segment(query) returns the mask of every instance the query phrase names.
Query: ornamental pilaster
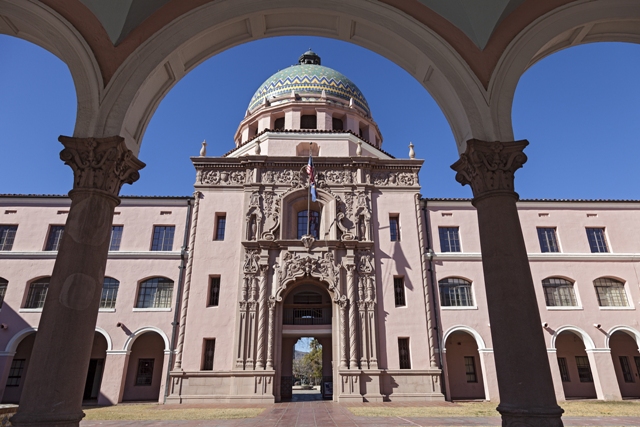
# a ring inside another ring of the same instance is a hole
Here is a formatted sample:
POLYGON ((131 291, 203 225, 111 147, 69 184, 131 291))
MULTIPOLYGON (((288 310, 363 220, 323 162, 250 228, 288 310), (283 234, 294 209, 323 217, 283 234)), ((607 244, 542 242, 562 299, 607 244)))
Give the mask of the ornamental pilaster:
POLYGON ((272 296, 268 300, 269 312, 268 339, 267 350, 267 355, 266 370, 273 370, 273 359, 274 337, 275 309, 276 305, 276 298, 272 296))
POLYGON ((269 270, 269 265, 260 265, 259 270, 259 292, 258 333, 257 340, 258 338, 256 362, 256 369, 264 369, 264 349, 267 314, 267 274, 269 270))
POLYGON ((356 266, 352 264, 345 266, 347 273, 347 288, 350 302, 349 307, 349 346, 350 352, 349 369, 357 369, 358 362, 357 357, 357 323, 356 300, 355 270, 356 266))
POLYGON ((340 310, 340 369, 347 369, 348 367, 347 362, 348 358, 347 337, 347 312, 348 302, 347 297, 343 295, 337 302, 340 310))

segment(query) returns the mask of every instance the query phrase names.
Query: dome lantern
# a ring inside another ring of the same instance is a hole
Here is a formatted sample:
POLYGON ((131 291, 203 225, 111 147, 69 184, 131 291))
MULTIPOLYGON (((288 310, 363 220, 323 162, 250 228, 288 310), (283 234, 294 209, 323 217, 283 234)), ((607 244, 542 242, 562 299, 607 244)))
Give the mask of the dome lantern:
POLYGON ((304 64, 321 65, 321 58, 314 52, 310 49, 304 53, 299 57, 299 61, 297 62, 301 65, 304 64))

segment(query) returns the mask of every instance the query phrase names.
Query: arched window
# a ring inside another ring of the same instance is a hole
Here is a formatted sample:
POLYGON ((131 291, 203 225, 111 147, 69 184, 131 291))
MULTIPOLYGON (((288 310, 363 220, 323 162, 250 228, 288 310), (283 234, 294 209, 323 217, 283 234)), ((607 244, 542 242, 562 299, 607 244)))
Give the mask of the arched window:
POLYGON ((474 306, 471 289, 471 283, 461 278, 447 278, 439 281, 439 285, 441 301, 441 306, 474 306))
POLYGON ((599 278, 594 281, 594 284, 598 299, 599 305, 604 307, 609 306, 629 306, 627 296, 624 287, 624 283, 614 279, 608 278, 599 278))
POLYGON ((315 115, 302 115, 300 119, 300 128, 303 129, 316 129, 317 127, 317 116, 315 115))
POLYGON ((337 118, 333 117, 335 118, 332 118, 332 126, 333 130, 344 130, 344 123, 342 119, 337 118))
POLYGON ((307 229, 309 229, 309 234, 318 240, 319 239, 320 217, 319 212, 315 211, 310 211, 310 216, 311 220, 307 228, 307 210, 302 211, 298 212, 297 219, 297 239, 301 239, 301 237, 307 234, 307 229))
POLYGON ((557 306, 577 306, 573 283, 563 278, 547 278, 542 281, 545 296, 546 306, 550 307, 557 306))
POLYGON ((8 280, 4 279, 5 278, 0 278, 0 308, 2 307, 4 299, 8 285, 8 280))
POLYGON ((100 303, 100 308, 112 309, 115 308, 115 305, 120 282, 114 278, 105 277, 103 283, 102 293, 100 303))
POLYGON ((145 281, 140 284, 136 306, 136 308, 167 308, 171 307, 171 300, 174 282, 168 278, 156 277, 145 281))
POLYGON ((29 287, 29 291, 27 297, 24 308, 42 308, 44 305, 47 293, 50 280, 50 277, 46 277, 37 280, 31 283, 29 287))

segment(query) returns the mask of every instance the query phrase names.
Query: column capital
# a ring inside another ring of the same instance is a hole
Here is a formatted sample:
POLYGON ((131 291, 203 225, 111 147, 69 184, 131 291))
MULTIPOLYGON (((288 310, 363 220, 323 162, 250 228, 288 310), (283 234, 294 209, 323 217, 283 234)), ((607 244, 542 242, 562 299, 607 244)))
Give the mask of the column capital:
POLYGON ((450 167, 457 172, 455 179, 463 185, 470 185, 475 199, 495 192, 515 194, 514 187, 514 173, 527 161, 527 157, 523 152, 524 148, 528 145, 528 141, 524 140, 509 142, 488 142, 475 139, 470 139, 467 143, 466 151, 459 157, 461 158, 450 167))
POLYGON ((60 154, 61 160, 71 167, 74 173, 74 179, 73 190, 99 190, 117 198, 123 183, 131 184, 139 179, 138 171, 147 166, 133 155, 132 151, 127 148, 123 137, 117 136, 102 138, 80 138, 60 136, 59 140, 65 147, 60 154))

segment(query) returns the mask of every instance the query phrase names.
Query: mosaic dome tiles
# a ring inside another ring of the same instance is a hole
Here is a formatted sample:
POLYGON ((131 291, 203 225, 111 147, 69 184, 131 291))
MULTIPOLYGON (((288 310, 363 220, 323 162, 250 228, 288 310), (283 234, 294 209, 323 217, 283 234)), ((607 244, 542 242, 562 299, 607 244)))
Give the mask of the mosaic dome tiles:
POLYGON ((249 105, 249 112, 253 110, 263 103, 264 99, 270 100, 275 97, 290 94, 292 90, 297 94, 321 94, 323 89, 328 96, 333 96, 349 102, 352 97, 354 104, 361 108, 370 116, 370 110, 368 104, 361 91, 352 81, 342 74, 330 68, 324 66, 311 64, 301 64, 292 66, 278 72, 265 81, 254 94, 249 105))

